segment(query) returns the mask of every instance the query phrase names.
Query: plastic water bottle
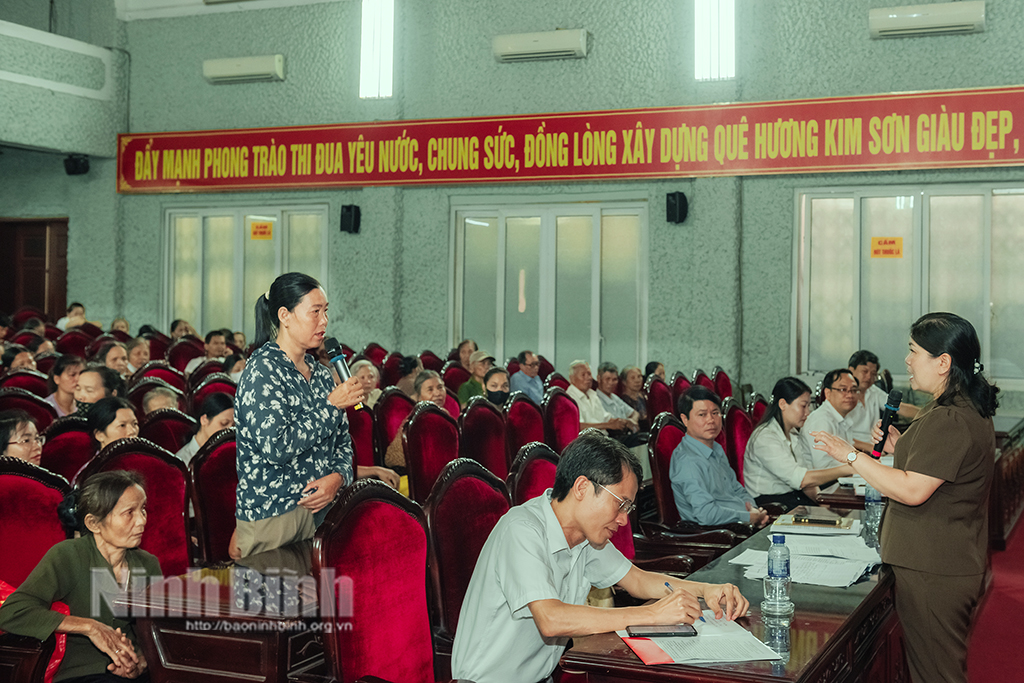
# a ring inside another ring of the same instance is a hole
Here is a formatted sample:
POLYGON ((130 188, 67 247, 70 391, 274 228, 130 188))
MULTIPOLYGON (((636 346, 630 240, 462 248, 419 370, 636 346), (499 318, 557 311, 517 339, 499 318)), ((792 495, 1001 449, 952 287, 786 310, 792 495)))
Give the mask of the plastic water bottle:
POLYGON ((764 600, 761 605, 762 613, 775 615, 792 613, 794 608, 793 604, 790 598, 790 552, 785 543, 785 536, 781 534, 772 534, 772 545, 768 552, 768 575, 764 580, 764 600))
POLYGON ((876 533, 880 523, 884 506, 880 492, 868 483, 865 488, 865 500, 866 522, 876 533))

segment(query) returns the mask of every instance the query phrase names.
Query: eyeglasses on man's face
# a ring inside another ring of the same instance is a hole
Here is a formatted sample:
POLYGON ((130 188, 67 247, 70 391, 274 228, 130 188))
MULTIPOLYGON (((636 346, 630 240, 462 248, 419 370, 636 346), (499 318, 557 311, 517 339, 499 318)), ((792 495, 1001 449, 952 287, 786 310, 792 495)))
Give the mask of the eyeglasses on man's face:
POLYGON ((31 446, 34 442, 41 446, 45 445, 46 438, 43 434, 39 434, 34 436, 27 436, 8 442, 8 445, 12 445, 31 446))
POLYGON ((620 497, 603 485, 597 482, 591 481, 596 485, 608 493, 621 503, 618 507, 618 513, 630 514, 636 509, 636 505, 632 500, 624 499, 620 497))
POLYGON ((859 388, 855 387, 846 388, 844 387, 831 387, 829 390, 844 394, 858 395, 857 394, 861 393, 859 388))

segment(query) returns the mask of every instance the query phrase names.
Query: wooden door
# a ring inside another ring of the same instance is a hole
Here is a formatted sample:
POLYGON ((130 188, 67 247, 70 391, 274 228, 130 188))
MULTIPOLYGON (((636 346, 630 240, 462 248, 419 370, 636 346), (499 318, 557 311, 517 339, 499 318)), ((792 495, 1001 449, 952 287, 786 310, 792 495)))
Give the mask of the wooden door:
POLYGON ((3 284, 0 288, 0 311, 12 313, 24 305, 36 306, 45 312, 50 320, 54 321, 64 315, 67 303, 67 240, 68 222, 66 218, 32 220, 0 219, 0 271, 3 284))

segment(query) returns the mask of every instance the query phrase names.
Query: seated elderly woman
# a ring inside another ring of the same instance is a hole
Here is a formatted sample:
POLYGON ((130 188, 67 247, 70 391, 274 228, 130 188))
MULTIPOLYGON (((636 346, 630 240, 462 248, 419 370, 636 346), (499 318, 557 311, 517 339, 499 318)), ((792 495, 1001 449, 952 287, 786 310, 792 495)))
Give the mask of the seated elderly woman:
POLYGON ((457 347, 460 364, 468 371, 472 373, 472 365, 470 359, 471 355, 478 350, 478 345, 473 339, 464 339, 457 347))
POLYGON ((140 336, 133 339, 126 343, 127 361, 127 370, 129 374, 133 374, 137 371, 150 360, 150 349, 148 340, 140 336))
POLYGON ((93 363, 105 366, 114 370, 123 378, 129 376, 128 359, 128 352, 126 347, 122 342, 113 341, 102 344, 96 353, 90 360, 93 363))
POLYGON ((202 403, 198 430, 191 440, 174 455, 188 465, 197 452, 213 435, 222 430, 234 428, 234 398, 231 394, 217 392, 209 395, 202 403))
POLYGON ((8 372, 21 369, 37 370, 33 354, 27 348, 17 344, 9 344, 5 349, 0 360, 2 364, 2 369, 8 372))
MULTIPOLYGON (((414 387, 415 391, 414 400, 418 402, 423 401, 429 401, 445 409, 446 389, 440 376, 436 371, 424 370, 417 376, 414 387)), ((402 440, 402 431, 400 428, 385 452, 385 466, 390 467, 399 467, 404 468, 406 464, 402 440)))
POLYGON ((743 470, 745 488, 759 506, 769 503, 778 503, 789 509, 801 505, 818 505, 814 500, 819 485, 853 473, 851 466, 846 465, 825 469, 810 469, 811 461, 805 441, 800 438, 800 430, 810 413, 811 389, 802 381, 794 376, 779 379, 773 388, 772 401, 749 440, 745 451, 743 470))
POLYGON ((416 394, 415 385, 415 381, 418 375, 422 372, 423 368, 421 361, 415 356, 402 356, 398 365, 399 378, 395 385, 409 397, 415 398, 416 394))
POLYGON ((366 359, 362 359, 357 361, 351 365, 350 370, 352 376, 356 377, 360 381, 364 395, 363 403, 367 408, 372 408, 383 392, 379 387, 379 374, 376 367, 372 362, 366 359))
POLYGON ((16 634, 45 640, 55 632, 67 634, 65 655, 54 678, 62 683, 84 682, 105 683, 137 678, 145 672, 147 663, 141 650, 131 621, 114 616, 111 607, 118 596, 131 586, 142 586, 144 577, 160 577, 158 558, 139 548, 146 523, 146 494, 141 476, 132 471, 109 471, 93 475, 82 486, 71 493, 58 510, 64 523, 80 532, 80 537, 62 541, 51 548, 25 580, 0 608, 0 629, 16 634), (69 616, 50 608, 53 602, 64 602, 69 608, 69 616))
POLYGON ((622 390, 620 398, 629 406, 636 411, 640 422, 645 422, 648 418, 646 399, 643 393, 644 378, 638 366, 626 366, 620 372, 619 379, 622 390))
POLYGON ((194 329, 188 321, 181 319, 177 319, 171 322, 171 339, 176 340, 187 335, 197 336, 194 329))
POLYGON ((45 436, 39 434, 33 418, 26 412, 21 410, 0 411, 0 444, 4 444, 0 455, 21 459, 39 466, 45 436))
POLYGON ((235 353, 226 357, 224 361, 224 372, 227 373, 236 384, 240 379, 246 363, 246 356, 242 353, 235 353))
POLYGON ((130 438, 138 436, 138 422, 133 405, 126 399, 114 396, 102 399, 98 401, 89 409, 87 419, 87 428, 99 445, 100 451, 113 442, 125 438, 130 438))

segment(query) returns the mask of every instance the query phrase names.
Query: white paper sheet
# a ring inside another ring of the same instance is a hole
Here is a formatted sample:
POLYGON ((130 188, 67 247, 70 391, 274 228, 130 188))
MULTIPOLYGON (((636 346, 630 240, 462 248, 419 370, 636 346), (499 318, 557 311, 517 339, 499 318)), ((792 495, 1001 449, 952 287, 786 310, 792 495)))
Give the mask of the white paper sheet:
MULTIPOLYGON (((677 663, 699 664, 704 663, 767 660, 777 660, 781 657, 737 623, 725 619, 715 620, 712 610, 704 610, 705 622, 697 621, 694 625, 698 632, 697 637, 674 637, 650 639, 677 663)), ((625 630, 617 633, 622 637, 627 637, 625 630)))
MULTIPOLYGON (((791 561, 791 580, 796 583, 836 587, 846 587, 857 581, 872 564, 867 562, 829 557, 819 557, 802 555, 794 557, 791 561)), ((747 565, 744 576, 749 579, 764 579, 767 575, 767 551, 748 550, 730 562, 747 565)))
MULTIPOLYGON (((833 527, 815 526, 803 524, 773 524, 771 528, 771 533, 794 534, 813 536, 828 536, 851 535, 856 536, 860 534, 861 528, 861 520, 853 520, 850 529, 842 529, 838 527, 833 527)), ((782 521, 786 516, 781 516, 778 521, 782 521)))

